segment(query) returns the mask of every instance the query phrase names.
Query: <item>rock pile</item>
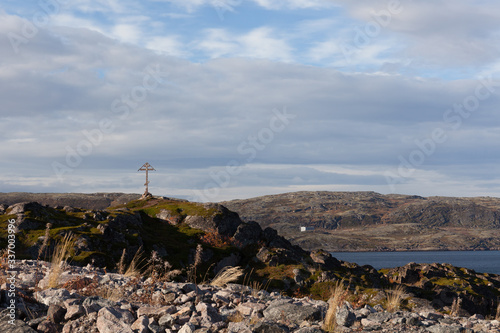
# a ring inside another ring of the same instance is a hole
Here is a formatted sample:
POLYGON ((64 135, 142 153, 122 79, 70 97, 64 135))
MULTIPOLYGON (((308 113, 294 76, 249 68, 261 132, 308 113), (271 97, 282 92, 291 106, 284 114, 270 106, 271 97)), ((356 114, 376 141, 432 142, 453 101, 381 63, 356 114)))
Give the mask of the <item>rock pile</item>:
MULTIPOLYGON (((224 288, 203 284, 163 282, 105 272, 90 266, 82 267, 68 266, 60 279, 61 287, 57 289, 44 289, 36 291, 35 286, 45 287, 50 264, 36 261, 20 261, 17 270, 16 320, 13 325, 9 323, 7 283, 2 284, 0 296, 0 306, 4 308, 0 321, 0 332, 16 332, 115 333, 119 332, 146 333, 241 332, 286 332, 309 333, 322 332, 323 322, 328 306, 326 302, 303 298, 285 297, 276 292, 252 289, 247 286, 236 284, 227 284, 224 288)), ((348 302, 337 310, 336 321, 339 331, 352 332, 500 332, 500 321, 486 320, 480 315, 469 317, 452 317, 437 313, 430 309, 420 309, 413 312, 402 312, 389 313, 380 306, 355 309, 348 302)))

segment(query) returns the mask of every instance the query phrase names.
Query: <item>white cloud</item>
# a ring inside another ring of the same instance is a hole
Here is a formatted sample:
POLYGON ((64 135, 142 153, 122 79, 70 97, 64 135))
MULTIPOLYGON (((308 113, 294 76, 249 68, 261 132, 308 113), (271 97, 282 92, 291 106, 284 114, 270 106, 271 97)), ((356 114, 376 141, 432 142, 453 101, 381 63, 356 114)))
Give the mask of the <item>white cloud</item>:
POLYGON ((328 0, 252 0, 257 4, 265 8, 274 10, 286 8, 293 9, 319 9, 333 7, 333 2, 328 0))
POLYGON ((262 27, 249 31, 248 33, 240 35, 232 34, 225 30, 221 29, 211 29, 206 31, 205 38, 199 42, 197 47, 208 54, 213 58, 226 57, 242 57, 259 58, 286 61, 290 61, 293 59, 292 52, 292 48, 288 45, 287 41, 282 38, 272 29, 268 27, 262 27))

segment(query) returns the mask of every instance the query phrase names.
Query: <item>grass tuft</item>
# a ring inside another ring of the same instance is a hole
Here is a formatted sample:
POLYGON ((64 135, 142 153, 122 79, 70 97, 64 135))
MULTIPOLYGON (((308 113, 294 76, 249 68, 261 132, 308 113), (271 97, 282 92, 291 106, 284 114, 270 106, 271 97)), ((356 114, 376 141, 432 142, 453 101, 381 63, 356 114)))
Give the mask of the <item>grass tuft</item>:
POLYGON ((344 285, 342 281, 337 281, 331 290, 331 295, 328 301, 329 306, 324 320, 323 329, 328 332, 335 332, 337 325, 336 321, 337 311, 340 306, 344 303, 347 297, 348 291, 344 285))
POLYGON ((237 281, 240 277, 244 275, 244 270, 240 267, 239 266, 233 267, 228 266, 224 268, 214 277, 210 284, 214 286, 218 286, 222 287, 228 283, 234 282, 237 281))
POLYGON ((124 274, 124 276, 131 277, 137 277, 141 275, 141 270, 139 266, 143 260, 141 258, 143 254, 142 247, 139 247, 134 256, 130 264, 124 274))
POLYGON ((47 288, 56 288, 58 285, 60 277, 63 272, 63 265, 70 255, 70 249, 74 247, 75 238, 73 234, 69 233, 64 236, 61 242, 57 244, 54 250, 54 253, 52 257, 51 266, 49 273, 48 283, 47 288))
POLYGON ((390 312, 394 312, 400 309, 401 304, 403 300, 405 292, 406 292, 405 287, 402 285, 398 285, 398 286, 391 290, 386 291, 388 292, 387 301, 387 311, 390 312))

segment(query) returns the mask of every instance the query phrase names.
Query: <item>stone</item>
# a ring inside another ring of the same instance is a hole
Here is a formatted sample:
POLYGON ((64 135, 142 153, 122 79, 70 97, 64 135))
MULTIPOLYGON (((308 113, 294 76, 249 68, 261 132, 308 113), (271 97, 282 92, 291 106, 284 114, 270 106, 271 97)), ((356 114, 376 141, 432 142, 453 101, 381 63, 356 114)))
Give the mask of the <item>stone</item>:
POLYGON ((58 304, 70 298, 73 298, 69 291, 65 289, 61 289, 49 288, 51 289, 43 290, 39 291, 35 293, 35 299, 39 302, 48 306, 52 304, 58 304))
POLYGON ((17 319, 14 320, 14 325, 12 325, 9 321, 10 319, 8 315, 8 312, 9 311, 5 310, 0 313, 0 332, 5 333, 37 333, 37 331, 29 326, 24 321, 17 319))
POLYGON ((252 329, 252 332, 259 333, 287 333, 287 330, 286 330, 279 325, 275 323, 263 321, 260 321, 262 322, 258 322, 252 329))
POLYGON ((323 333, 324 331, 318 328, 310 327, 304 327, 295 331, 294 333, 323 333))
POLYGON ((184 324, 181 329, 180 329, 178 333, 194 333, 195 329, 195 326, 191 323, 187 322, 189 323, 184 324))
POLYGON ((440 324, 432 326, 431 326, 427 328, 428 331, 432 333, 460 333, 466 331, 464 330, 466 329, 461 326, 457 325, 445 325, 440 324))
POLYGON ((288 303, 284 304, 275 306, 270 305, 267 309, 263 311, 264 316, 267 320, 274 321, 284 320, 298 324, 302 323, 305 320, 319 320, 321 316, 321 311, 317 308, 310 306, 300 306, 293 304, 288 303))
POLYGON ((86 298, 82 304, 82 305, 85 310, 87 314, 94 312, 98 312, 104 307, 108 307, 113 308, 116 304, 116 303, 98 296, 93 296, 86 298))
POLYGON ((130 328, 136 333, 149 333, 150 331, 148 325, 149 327, 149 318, 146 316, 141 316, 132 324, 130 328))
POLYGON ((157 307, 145 306, 140 308, 137 311, 137 316, 139 317, 144 315, 150 317, 155 317, 153 318, 158 319, 162 316, 166 314, 171 314, 177 311, 175 306, 157 307))
POLYGON ((362 325, 364 329, 371 330, 379 329, 381 328, 380 324, 367 318, 362 318, 361 321, 361 325, 362 325))
POLYGON ((263 311, 266 307, 266 305, 265 304, 250 302, 246 302, 244 303, 240 303, 237 307, 236 309, 242 314, 246 316, 250 316, 254 313, 263 311))
POLYGON ((170 314, 166 314, 162 316, 161 316, 158 321, 159 326, 163 328, 171 327, 175 322, 175 320, 170 314))
POLYGON ((228 324, 227 333, 252 333, 252 332, 248 326, 245 323, 241 322, 231 322, 228 324))
POLYGON ((37 331, 41 333, 58 333, 59 331, 57 324, 48 320, 43 320, 37 327, 37 331))
POLYGON ((200 312, 203 319, 205 319, 211 322, 217 322, 222 320, 222 319, 218 312, 214 307, 203 302, 200 302, 196 307, 196 311, 200 312))
POLYGON ((442 315, 438 313, 427 311, 425 311, 420 313, 421 316, 426 319, 436 321, 443 318, 443 315, 442 315))
POLYGON ((67 307, 67 310, 64 319, 67 320, 72 320, 76 319, 86 313, 82 305, 71 305, 67 307))
POLYGON ((114 333, 118 332, 125 333, 132 333, 130 326, 134 321, 134 317, 128 310, 124 310, 108 307, 104 307, 99 310, 97 320, 97 327, 100 333, 114 333))
POLYGON ((353 325, 356 319, 356 316, 351 308, 344 303, 343 305, 338 308, 336 315, 336 321, 337 325, 342 326, 349 327, 353 325))
POLYGON ((48 309, 47 315, 47 319, 53 323, 57 324, 64 320, 67 311, 65 308, 58 304, 51 304, 48 309))

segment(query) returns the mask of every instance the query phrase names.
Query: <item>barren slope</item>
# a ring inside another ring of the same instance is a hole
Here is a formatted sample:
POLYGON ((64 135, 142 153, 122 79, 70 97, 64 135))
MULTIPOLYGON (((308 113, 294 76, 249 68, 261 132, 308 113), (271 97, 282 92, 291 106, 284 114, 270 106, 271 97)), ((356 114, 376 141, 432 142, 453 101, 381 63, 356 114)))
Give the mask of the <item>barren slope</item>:
POLYGON ((221 203, 230 209, 239 213, 243 220, 255 220, 263 226, 269 226, 278 230, 280 234, 307 249, 322 248, 332 251, 412 250, 473 250, 500 249, 500 199, 487 197, 469 198, 435 197, 426 198, 417 196, 393 195, 384 195, 373 192, 296 192, 255 198, 244 200, 235 200, 221 203), (300 232, 300 226, 312 226, 316 229, 311 232, 300 232))

